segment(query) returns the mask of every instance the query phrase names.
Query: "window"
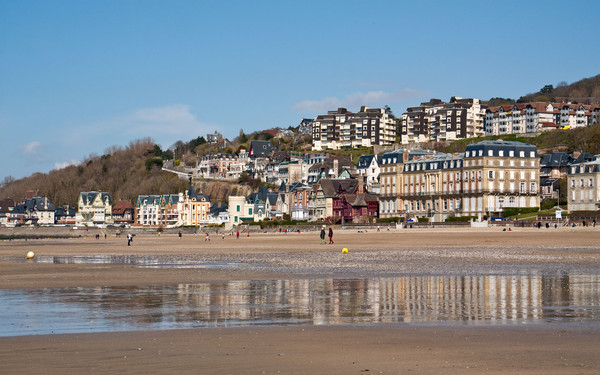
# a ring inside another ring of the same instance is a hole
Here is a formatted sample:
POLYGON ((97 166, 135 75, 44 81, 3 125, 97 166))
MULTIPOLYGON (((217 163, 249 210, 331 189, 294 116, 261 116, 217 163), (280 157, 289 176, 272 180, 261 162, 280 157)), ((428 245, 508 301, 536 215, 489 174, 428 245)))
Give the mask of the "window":
POLYGON ((240 205, 237 205, 236 208, 236 212, 240 212, 240 205))

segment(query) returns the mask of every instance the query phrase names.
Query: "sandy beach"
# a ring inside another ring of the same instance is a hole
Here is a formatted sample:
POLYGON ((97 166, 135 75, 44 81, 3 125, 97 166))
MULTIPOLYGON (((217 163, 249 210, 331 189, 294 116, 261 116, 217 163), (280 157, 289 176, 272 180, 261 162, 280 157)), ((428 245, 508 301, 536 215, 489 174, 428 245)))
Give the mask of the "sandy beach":
MULTIPOLYGON (((0 289, 12 289, 148 285, 167 285, 236 280, 268 280, 330 277, 334 278, 415 275, 473 275, 523 273, 535 271, 600 273, 600 228, 578 228, 541 229, 517 228, 507 232, 499 228, 477 229, 408 229, 361 233, 355 230, 335 230, 334 245, 321 245, 318 232, 294 233, 253 233, 248 237, 212 235, 210 243, 201 235, 138 235, 129 247, 124 236, 95 239, 92 230, 89 237, 72 239, 0 241, 0 289), (244 266, 221 269, 168 268, 144 268, 126 264, 57 264, 24 260, 27 251, 35 251, 36 258, 64 256, 85 257, 102 255, 155 257, 172 261, 233 262, 244 266), (343 246, 350 250, 348 254, 340 253, 343 246)), ((596 374, 600 372, 600 325, 575 323, 519 326, 438 326, 395 324, 254 327, 30 336, 0 337, 0 371, 9 374, 117 373, 288 374, 356 374, 373 373, 396 374, 501 374, 596 374)))

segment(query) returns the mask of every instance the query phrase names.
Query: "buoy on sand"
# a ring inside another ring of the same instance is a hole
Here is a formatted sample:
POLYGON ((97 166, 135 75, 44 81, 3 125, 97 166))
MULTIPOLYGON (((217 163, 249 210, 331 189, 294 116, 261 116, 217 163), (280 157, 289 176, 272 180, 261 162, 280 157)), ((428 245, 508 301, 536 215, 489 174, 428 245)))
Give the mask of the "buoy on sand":
POLYGON ((33 251, 29 251, 26 256, 28 260, 29 259, 33 259, 35 255, 33 251))
POLYGON ((348 253, 348 249, 347 248, 343 248, 342 251, 342 253, 348 253))

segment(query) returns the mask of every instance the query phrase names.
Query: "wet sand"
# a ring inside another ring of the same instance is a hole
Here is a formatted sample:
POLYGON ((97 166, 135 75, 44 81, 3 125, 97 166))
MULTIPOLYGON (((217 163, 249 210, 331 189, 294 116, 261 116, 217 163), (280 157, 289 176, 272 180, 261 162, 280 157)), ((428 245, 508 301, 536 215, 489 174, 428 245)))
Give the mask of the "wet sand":
MULTIPOLYGON (((505 326, 433 326, 409 324, 322 326, 261 327, 10 337, 0 339, 0 371, 9 374, 117 373, 290 374, 363 374, 367 373, 474 374, 596 374, 600 372, 600 324, 553 323, 545 325, 505 326)), ((581 228, 517 229, 505 233, 502 229, 410 229, 363 233, 335 230, 335 245, 320 245, 318 232, 253 234, 239 238, 212 236, 209 244, 203 236, 184 235, 181 240, 174 235, 138 235, 129 248, 124 237, 68 239, 0 242, 0 289, 86 286, 162 285, 211 281, 319 277, 385 276, 413 274, 473 274, 586 270, 600 274, 600 228, 581 228), (130 255, 166 258, 175 261, 214 262, 250 262, 248 266, 220 270, 179 268, 167 269, 141 268, 126 264, 56 264, 24 261, 26 251, 34 251, 37 257, 62 256, 130 255), (350 249, 349 254, 341 254, 342 246, 350 249)))

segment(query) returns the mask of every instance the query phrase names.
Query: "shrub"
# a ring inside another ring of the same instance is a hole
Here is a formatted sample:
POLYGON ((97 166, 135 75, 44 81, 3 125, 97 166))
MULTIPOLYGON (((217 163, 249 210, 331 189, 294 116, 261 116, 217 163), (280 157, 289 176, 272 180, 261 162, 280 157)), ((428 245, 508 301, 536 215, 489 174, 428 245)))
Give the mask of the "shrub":
POLYGON ((380 218, 376 219, 376 222, 379 223, 392 223, 403 222, 404 220, 404 218, 396 217, 393 217, 389 218, 380 218))
POLYGON ((521 208, 513 207, 508 207, 503 209, 503 217, 508 217, 528 213, 538 212, 540 208, 534 207, 525 207, 521 208))
POLYGON ((445 222, 467 222, 471 220, 471 219, 475 219, 478 217, 474 216, 462 216, 458 217, 454 216, 452 216, 445 219, 445 222))

